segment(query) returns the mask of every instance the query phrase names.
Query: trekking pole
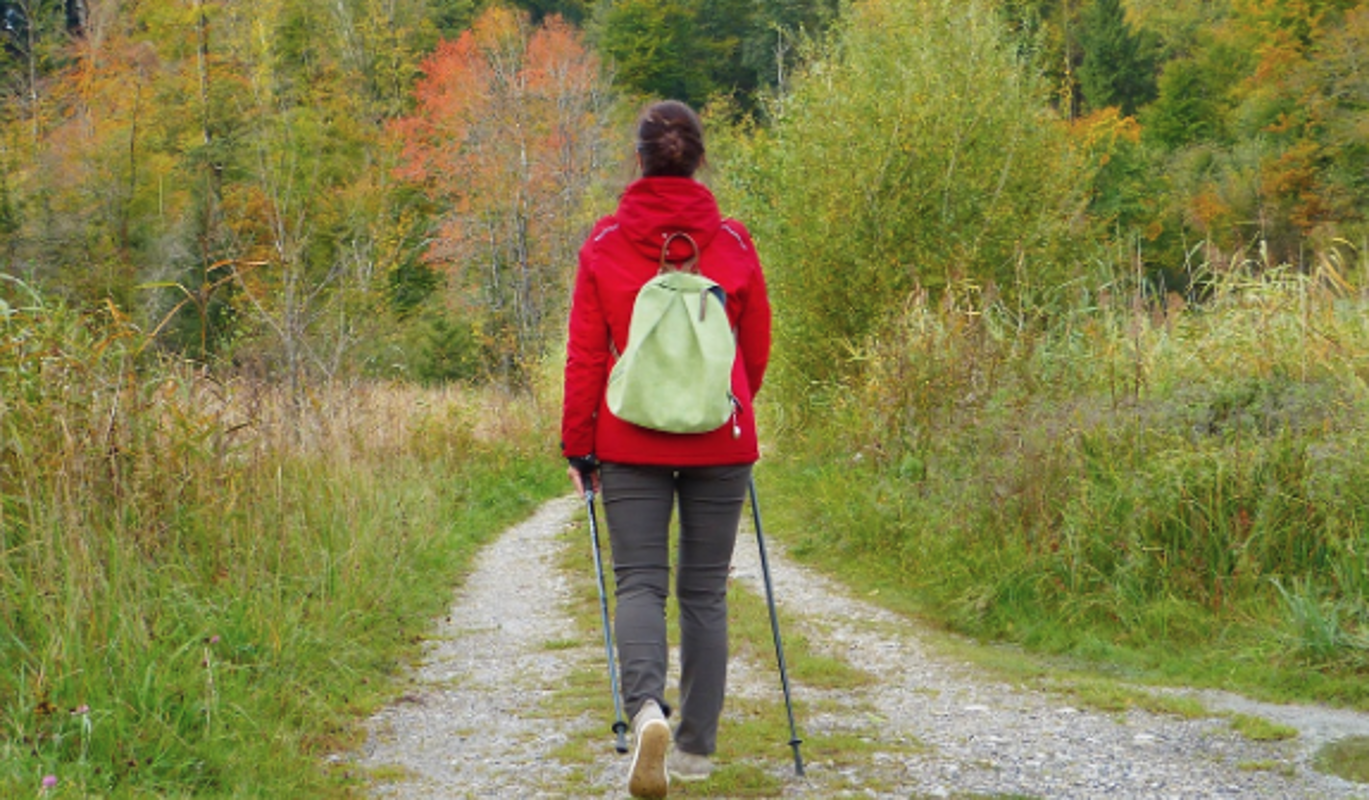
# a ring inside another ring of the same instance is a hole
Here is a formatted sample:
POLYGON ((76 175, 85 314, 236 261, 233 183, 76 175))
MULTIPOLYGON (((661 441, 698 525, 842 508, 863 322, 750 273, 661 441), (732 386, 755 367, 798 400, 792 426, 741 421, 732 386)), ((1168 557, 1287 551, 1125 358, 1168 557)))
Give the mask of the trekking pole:
POLYGON ((759 548, 760 561, 778 664, 786 707, 791 737, 789 744, 793 750, 796 776, 804 776, 804 768, 800 747, 802 741, 798 736, 796 728, 790 688, 778 621, 772 582, 765 545, 755 483, 753 477, 749 484, 749 491, 755 530, 759 548))
POLYGON ((619 753, 627 753, 629 749, 626 738, 628 727, 623 715, 607 603, 603 568, 594 502, 594 491, 589 486, 589 479, 587 475, 585 481, 586 487, 585 491, 590 529, 593 545, 593 553, 610 681, 614 705, 615 720, 611 728, 616 736, 615 750, 619 753))

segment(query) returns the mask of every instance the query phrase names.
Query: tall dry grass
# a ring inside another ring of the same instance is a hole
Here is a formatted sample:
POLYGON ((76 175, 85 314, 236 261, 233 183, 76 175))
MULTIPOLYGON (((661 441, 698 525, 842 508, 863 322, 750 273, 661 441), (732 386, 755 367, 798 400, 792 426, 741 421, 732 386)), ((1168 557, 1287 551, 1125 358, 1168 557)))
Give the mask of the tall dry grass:
POLYGON ((5 306, 0 322, 0 765, 0 795, 33 794, 46 774, 58 777, 58 796, 213 793, 312 797, 343 791, 349 778, 320 768, 320 755, 351 743, 358 713, 385 695, 388 678, 421 638, 478 542, 534 502, 561 488, 562 474, 542 454, 551 438, 536 400, 494 392, 357 383, 310 387, 295 396, 267 384, 156 356, 115 308, 90 316, 30 298, 5 306))
POLYGON ((860 368, 820 423, 789 432, 777 476, 805 552, 847 571, 859 563, 877 565, 862 576, 914 596, 925 611, 963 630, 1192 675, 1198 681, 1239 680, 1264 689, 1369 705, 1363 675, 1369 668, 1369 436, 1369 298, 1334 264, 1310 276, 1250 261, 1243 269, 1210 278, 1210 295, 1200 304, 1150 296, 1121 279, 1048 318, 1027 318, 969 286, 954 287, 935 302, 915 295, 892 325, 853 354, 860 368))

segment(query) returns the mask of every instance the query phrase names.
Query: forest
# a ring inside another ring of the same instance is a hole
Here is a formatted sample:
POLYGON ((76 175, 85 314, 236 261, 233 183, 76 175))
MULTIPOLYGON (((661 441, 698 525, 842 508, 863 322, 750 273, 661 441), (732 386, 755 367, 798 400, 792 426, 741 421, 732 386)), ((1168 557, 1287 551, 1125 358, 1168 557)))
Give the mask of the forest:
MULTIPOLYGON (((762 4, 724 0, 635 0, 498 5, 422 0, 252 3, 27 0, 0 4, 4 28, 0 247, 6 273, 87 310, 108 301, 157 336, 159 348, 199 359, 251 364, 296 379, 362 374, 430 381, 472 378, 515 382, 556 336, 576 237, 622 183, 625 128, 642 97, 678 97, 708 110, 719 128, 756 141, 796 122, 785 107, 809 62, 840 57, 844 7, 830 0, 762 4)), ((1348 0, 1151 3, 1110 0, 1021 1, 978 5, 954 22, 957 40, 982 24, 1012 53, 999 74, 965 72, 956 50, 919 54, 922 76, 964 73, 964 95, 921 99, 894 86, 860 86, 909 107, 876 109, 863 124, 860 175, 872 181, 884 148, 942 146, 1012 82, 1024 81, 1016 126, 1029 125, 1039 172, 1025 183, 1065 183, 1070 245, 1016 276, 1005 218, 997 250, 962 258, 950 241, 964 234, 951 216, 934 233, 884 227, 881 236, 900 246, 935 248, 917 265, 917 283, 933 288, 960 277, 1010 289, 1028 279, 1044 291, 1090 275, 1096 261, 1135 263, 1152 291, 1201 299, 1207 279, 1252 254, 1305 272, 1322 257, 1353 261, 1364 251, 1366 194, 1366 13, 1348 0), (899 130, 938 103, 941 130, 899 130)), ((1034 186, 1004 186, 1003 202, 1031 205, 1034 186)), ((947 155, 928 148, 917 166, 932 172, 947 155)), ((737 177, 717 158, 722 181, 737 177)), ((836 133, 814 129, 813 145, 836 133)))
POLYGON ((755 236, 776 307, 776 352, 761 409, 773 522, 795 554, 958 632, 1198 685, 1235 685, 1258 696, 1369 706, 1369 125, 1369 4, 1355 0, 258 0, 0 0, 0 733, 0 794, 32 793, 39 775, 60 775, 74 794, 207 793, 313 797, 352 783, 301 765, 356 743, 356 716, 385 698, 385 682, 440 609, 441 589, 485 535, 565 487, 554 447, 569 288, 581 239, 633 177, 631 124, 649 98, 681 98, 701 110, 709 142, 704 181, 755 236))

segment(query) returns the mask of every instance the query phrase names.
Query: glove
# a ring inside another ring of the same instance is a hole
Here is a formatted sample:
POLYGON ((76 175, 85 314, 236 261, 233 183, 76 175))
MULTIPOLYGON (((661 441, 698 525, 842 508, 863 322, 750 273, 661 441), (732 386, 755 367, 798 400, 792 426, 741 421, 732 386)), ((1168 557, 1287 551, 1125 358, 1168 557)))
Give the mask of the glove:
POLYGON ((570 466, 574 468, 580 473, 585 486, 588 487, 591 485, 591 476, 599 467, 599 462, 593 454, 582 456, 570 457, 566 458, 570 466))

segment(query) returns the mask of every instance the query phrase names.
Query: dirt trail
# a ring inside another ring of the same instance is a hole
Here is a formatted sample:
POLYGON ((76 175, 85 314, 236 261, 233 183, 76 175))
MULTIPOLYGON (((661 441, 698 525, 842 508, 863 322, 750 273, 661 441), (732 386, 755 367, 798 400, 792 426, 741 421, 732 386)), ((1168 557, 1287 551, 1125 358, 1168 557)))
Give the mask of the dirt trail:
MULTIPOLYGON (((804 633, 813 645, 870 673, 875 679, 859 689, 821 690, 795 682, 794 693, 818 712, 800 720, 801 735, 852 734, 874 744, 852 763, 809 762, 806 778, 796 778, 785 747, 768 754, 764 768, 783 780, 781 797, 927 797, 1020 796, 1050 798, 1369 798, 1369 787, 1316 773, 1309 757, 1323 742, 1349 735, 1369 735, 1369 715, 1305 706, 1273 706, 1222 693, 1196 693, 1214 715, 1196 720, 1136 711, 1109 713, 1074 707, 1060 695, 1001 682, 933 652, 914 623, 852 596, 851 592, 787 559, 776 543, 767 537, 772 575, 784 630, 804 633), (1299 737, 1282 742, 1254 743, 1233 732, 1224 710, 1258 716, 1299 729, 1299 737)), ((565 527, 574 524, 583 503, 572 497, 550 502, 488 547, 459 593, 407 695, 372 720, 370 740, 356 760, 376 778, 375 796, 408 798, 619 797, 626 759, 614 753, 603 716, 547 714, 549 699, 578 669, 604 669, 602 642, 585 642, 567 613, 572 583, 555 569, 565 527), (600 751, 588 770, 550 757, 558 746, 588 733, 600 751)), ((738 657, 730 674, 730 692, 736 698, 779 693, 774 661, 755 663, 738 657)), ((755 537, 744 530, 734 559, 737 578, 758 594, 762 592, 755 537)), ((709 796, 693 786, 689 796, 709 796)))

